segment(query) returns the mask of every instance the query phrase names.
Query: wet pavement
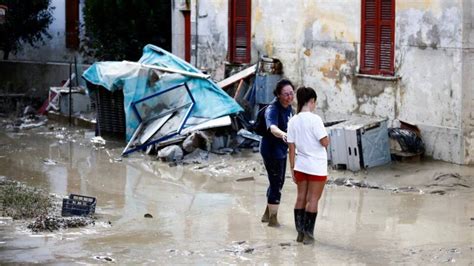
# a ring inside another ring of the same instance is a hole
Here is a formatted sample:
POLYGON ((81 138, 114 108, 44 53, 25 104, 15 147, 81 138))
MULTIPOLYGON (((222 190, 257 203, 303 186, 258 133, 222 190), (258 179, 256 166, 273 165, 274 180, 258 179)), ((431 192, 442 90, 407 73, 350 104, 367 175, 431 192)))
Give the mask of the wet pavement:
POLYGON ((455 262, 464 265, 473 263, 474 211, 474 168, 427 160, 420 163, 396 163, 355 173, 347 171, 330 171, 331 180, 324 191, 316 224, 316 242, 314 246, 307 246, 297 243, 293 222, 293 205, 296 194, 291 178, 286 179, 279 216, 281 228, 270 228, 259 222, 265 206, 266 178, 259 155, 250 151, 234 155, 209 155, 209 161, 173 166, 141 153, 135 153, 126 158, 119 157, 125 143, 107 141, 105 146, 91 143, 92 132, 80 129, 70 129, 57 125, 14 132, 4 129, 0 133, 0 176, 65 196, 72 193, 97 197, 96 220, 94 225, 45 233, 34 233, 27 229, 25 222, 0 217, 0 263, 111 263, 132 264, 138 263, 241 264, 388 264, 438 264, 455 262), (151 214, 152 218, 145 218, 145 214, 151 214))

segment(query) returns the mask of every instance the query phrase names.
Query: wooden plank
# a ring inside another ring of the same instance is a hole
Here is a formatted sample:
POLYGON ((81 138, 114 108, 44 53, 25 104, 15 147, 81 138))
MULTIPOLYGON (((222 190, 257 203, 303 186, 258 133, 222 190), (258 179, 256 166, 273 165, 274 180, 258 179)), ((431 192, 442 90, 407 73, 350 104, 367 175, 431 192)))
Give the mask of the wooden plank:
POLYGON ((257 64, 256 66, 256 64, 250 67, 239 72, 217 83, 217 85, 221 88, 223 88, 234 83, 243 79, 255 73, 257 64))
POLYGON ((234 98, 235 101, 238 97, 240 93, 241 89, 243 85, 244 80, 242 79, 241 79, 238 86, 233 98, 234 98))
POLYGON ((194 131, 209 129, 214 128, 222 127, 226 126, 230 126, 232 123, 230 116, 225 116, 210 120, 209 120, 200 124, 190 127, 183 129, 180 134, 185 135, 190 133, 194 131))

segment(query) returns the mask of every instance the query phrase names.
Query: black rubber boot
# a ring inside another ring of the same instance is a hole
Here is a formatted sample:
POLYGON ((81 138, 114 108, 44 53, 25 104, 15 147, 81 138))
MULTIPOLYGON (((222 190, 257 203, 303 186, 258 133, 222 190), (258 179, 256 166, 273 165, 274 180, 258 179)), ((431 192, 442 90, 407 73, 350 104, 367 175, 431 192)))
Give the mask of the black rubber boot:
POLYGON ((261 222, 266 223, 270 222, 269 221, 269 212, 268 205, 267 205, 264 213, 261 219, 261 222))
POLYGON ((303 242, 304 234, 304 223, 305 209, 294 209, 294 214, 295 224, 296 230, 298 233, 296 241, 299 242, 303 242))
POLYGON ((314 242, 314 230, 316 218, 317 216, 317 212, 313 213, 309 212, 305 212, 305 216, 304 221, 305 219, 304 228, 304 234, 303 243, 306 244, 313 244, 314 242))

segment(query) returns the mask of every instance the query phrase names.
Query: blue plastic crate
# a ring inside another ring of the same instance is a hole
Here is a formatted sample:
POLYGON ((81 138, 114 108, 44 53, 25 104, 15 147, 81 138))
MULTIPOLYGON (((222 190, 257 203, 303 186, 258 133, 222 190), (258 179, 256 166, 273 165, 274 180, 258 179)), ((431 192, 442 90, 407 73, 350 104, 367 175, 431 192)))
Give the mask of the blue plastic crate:
POLYGON ((61 211, 62 216, 84 216, 91 215, 95 213, 96 202, 96 198, 92 197, 74 194, 70 194, 68 198, 63 198, 62 213, 61 211))

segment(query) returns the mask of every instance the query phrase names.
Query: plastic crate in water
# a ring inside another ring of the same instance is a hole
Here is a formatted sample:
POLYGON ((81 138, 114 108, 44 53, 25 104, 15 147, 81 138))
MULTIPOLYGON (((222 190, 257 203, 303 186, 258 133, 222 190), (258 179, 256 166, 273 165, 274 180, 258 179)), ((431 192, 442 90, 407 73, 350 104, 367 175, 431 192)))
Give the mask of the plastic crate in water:
POLYGON ((70 194, 69 198, 63 198, 62 212, 62 216, 85 216, 94 214, 96 205, 96 198, 80 195, 74 194, 70 194))

